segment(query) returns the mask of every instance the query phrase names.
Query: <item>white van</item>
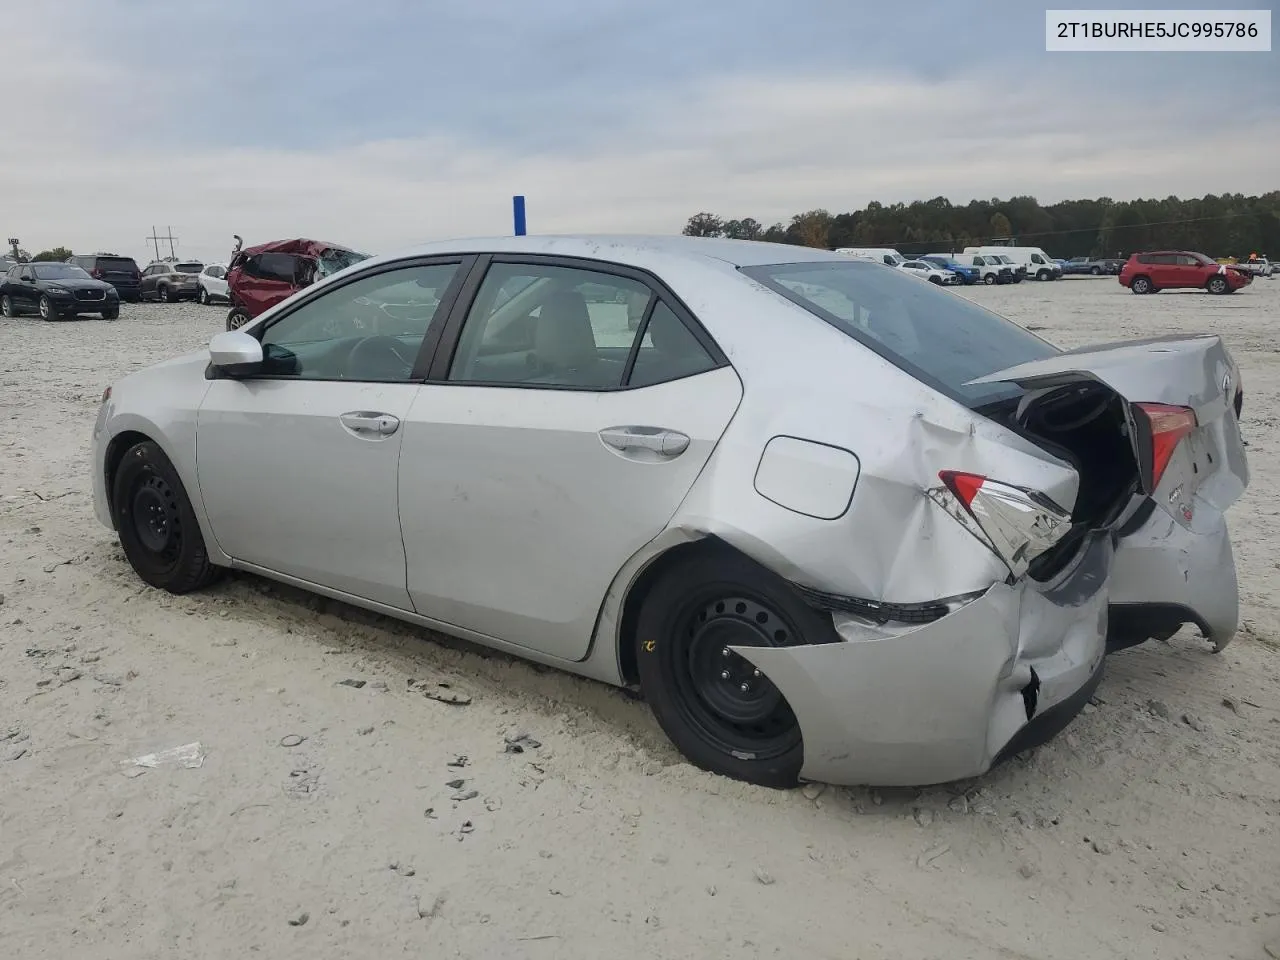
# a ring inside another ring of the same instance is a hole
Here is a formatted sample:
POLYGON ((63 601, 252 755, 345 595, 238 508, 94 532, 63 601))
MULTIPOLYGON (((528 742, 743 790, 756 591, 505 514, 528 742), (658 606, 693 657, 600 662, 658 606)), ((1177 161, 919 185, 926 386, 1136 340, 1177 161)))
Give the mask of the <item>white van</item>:
POLYGON ((897 250, 890 248, 838 248, 833 252, 861 259, 882 262, 890 266, 898 267, 907 260, 897 250))
POLYGON ((1061 266, 1041 248, 1032 246, 992 246, 966 247, 964 252, 985 255, 990 254, 1008 257, 1015 264, 1025 266, 1028 277, 1033 277, 1039 280, 1052 280, 1061 278, 1063 274, 1061 266))

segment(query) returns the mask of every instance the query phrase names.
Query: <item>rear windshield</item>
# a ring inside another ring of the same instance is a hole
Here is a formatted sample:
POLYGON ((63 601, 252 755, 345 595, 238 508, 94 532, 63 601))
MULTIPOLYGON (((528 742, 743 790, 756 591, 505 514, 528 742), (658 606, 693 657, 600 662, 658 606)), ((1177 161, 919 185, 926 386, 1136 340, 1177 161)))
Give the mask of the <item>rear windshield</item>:
POLYGON ((96 267, 104 271, 122 271, 137 272, 138 268, 136 263, 132 258, 112 257, 96 257, 96 267))
POLYGON ((203 268, 203 264, 199 262, 184 262, 173 265, 176 272, 192 274, 197 274, 201 272, 203 268))
POLYGON ((1020 394, 1020 387, 1002 383, 969 385, 968 381, 1023 362, 1057 355, 1058 348, 1004 318, 935 285, 921 283, 916 277, 870 263, 853 261, 783 264, 739 268, 742 272, 798 304, 934 388, 973 408, 1020 394))

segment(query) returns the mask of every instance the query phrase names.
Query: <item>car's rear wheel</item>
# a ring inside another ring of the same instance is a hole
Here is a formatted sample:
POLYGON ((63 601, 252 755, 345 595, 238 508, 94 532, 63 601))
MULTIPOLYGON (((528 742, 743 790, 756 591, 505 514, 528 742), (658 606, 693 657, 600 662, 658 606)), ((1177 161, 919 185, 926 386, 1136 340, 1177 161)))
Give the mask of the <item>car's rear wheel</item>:
POLYGON ((226 330, 231 331, 239 329, 245 325, 252 319, 244 309, 240 307, 235 307, 229 313, 226 320, 226 330))
POLYGON ((159 446, 152 441, 143 441, 129 448, 118 467, 112 485, 112 504, 119 538, 126 557, 139 577, 152 586, 177 594, 199 589, 215 579, 220 570, 210 562, 195 513, 175 468, 159 446))
POLYGON ((198 302, 202 305, 209 305, 210 299, 207 291, 203 286, 199 290, 197 298, 198 302))
POLYGON ((42 295, 39 301, 38 307, 40 317, 46 321, 56 321, 59 317, 57 308, 47 295, 42 295))
POLYGON ((165 303, 173 303, 175 300, 172 290, 168 285, 163 285, 159 287, 159 299, 165 303))
POLYGON ((691 763, 713 772, 765 786, 785 788, 795 785, 803 762, 803 745, 799 723, 782 693, 747 660, 729 649, 735 646, 796 646, 838 640, 829 617, 808 606, 791 586, 746 558, 726 551, 687 557, 663 573, 646 596, 639 615, 636 638, 638 667, 642 690, 663 730, 691 763))
POLYGON ((16 318, 18 315, 14 304, 10 296, 6 295, 0 298, 0 314, 7 318, 16 318))
POLYGON ((1150 279, 1144 276, 1137 276, 1131 281, 1130 288, 1133 293, 1141 295, 1150 293, 1153 289, 1150 279))
POLYGON ((1230 285, 1226 278, 1219 276, 1214 276, 1208 281, 1207 288, 1210 293, 1220 295, 1230 292, 1230 285))

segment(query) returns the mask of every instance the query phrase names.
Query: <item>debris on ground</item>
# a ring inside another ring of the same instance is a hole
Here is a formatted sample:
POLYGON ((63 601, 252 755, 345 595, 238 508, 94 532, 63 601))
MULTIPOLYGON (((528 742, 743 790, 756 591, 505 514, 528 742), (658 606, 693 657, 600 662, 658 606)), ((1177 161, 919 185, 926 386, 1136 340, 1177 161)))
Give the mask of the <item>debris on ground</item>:
POLYGON ((1188 713, 1184 713, 1181 718, 1183 722, 1197 732, 1204 733, 1208 731, 1208 725, 1199 717, 1193 714, 1188 713))
POLYGON ((162 751, 143 755, 121 762, 122 764, 146 768, 156 768, 162 766, 180 766, 186 768, 200 768, 203 764, 205 755, 199 742, 193 742, 162 751))
POLYGON ((290 748, 298 746, 307 739, 303 735, 291 734, 283 737, 279 742, 280 747, 290 748))
POLYGON ((763 885, 772 885, 775 881, 774 877, 767 871, 762 868, 757 867, 754 871, 754 876, 757 882, 763 885))
POLYGON ((457 755, 445 765, 450 767, 461 768, 467 766, 469 762, 469 758, 464 755, 457 755))
POLYGON ((361 679, 346 679, 338 681, 337 685, 348 686, 357 689, 363 688, 366 684, 366 681, 361 679))
POLYGON ((304 912, 295 918, 289 919, 287 923, 291 926, 298 927, 305 925, 309 920, 309 913, 304 912))
POLYGON ((425 697, 450 705, 469 705, 472 701, 472 697, 468 694, 453 689, 449 683, 444 681, 436 682, 408 679, 408 687, 410 691, 419 693, 425 697))
POLYGON ((526 733, 521 732, 505 738, 505 747, 504 752, 508 753, 519 754, 524 752, 526 748, 531 749, 538 749, 542 743, 526 733))
POLYGON ((924 868, 929 866, 946 854, 952 849, 949 844, 945 843, 928 849, 918 856, 916 862, 917 867, 924 868))
POLYGON ((1161 719, 1169 720, 1171 716, 1171 712, 1168 706, 1161 701, 1152 699, 1147 701, 1146 706, 1149 713, 1161 719))

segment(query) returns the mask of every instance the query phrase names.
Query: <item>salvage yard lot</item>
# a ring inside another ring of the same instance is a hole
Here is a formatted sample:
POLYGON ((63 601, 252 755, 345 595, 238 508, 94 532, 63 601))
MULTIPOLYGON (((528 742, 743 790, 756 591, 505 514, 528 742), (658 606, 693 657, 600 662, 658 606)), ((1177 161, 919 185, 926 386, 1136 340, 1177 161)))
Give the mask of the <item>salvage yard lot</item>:
POLYGON ((292 956, 639 957, 1255 958, 1280 940, 1280 596, 1280 280, 1259 280, 1232 297, 1180 292, 1136 298, 1108 277, 958 290, 1066 346, 1205 329, 1223 335, 1242 367, 1252 486, 1230 513, 1242 598, 1242 632, 1220 657, 1188 635, 1114 655, 1095 702, 1057 740, 977 781, 915 792, 807 788, 782 794, 717 778, 682 763, 642 705, 608 688, 456 644, 433 643, 423 631, 244 575, 181 599, 143 587, 92 513, 85 455, 102 388, 130 370, 203 345, 222 328, 226 310, 188 305, 123 305, 120 321, 0 321, 0 957, 98 958, 292 956), (204 765, 137 768, 123 760, 199 741, 204 765), (446 682, 472 702, 454 706, 423 697, 414 681, 446 682))

